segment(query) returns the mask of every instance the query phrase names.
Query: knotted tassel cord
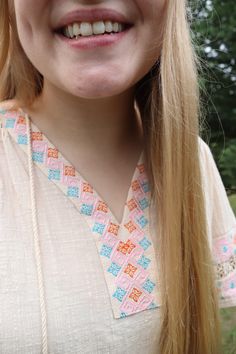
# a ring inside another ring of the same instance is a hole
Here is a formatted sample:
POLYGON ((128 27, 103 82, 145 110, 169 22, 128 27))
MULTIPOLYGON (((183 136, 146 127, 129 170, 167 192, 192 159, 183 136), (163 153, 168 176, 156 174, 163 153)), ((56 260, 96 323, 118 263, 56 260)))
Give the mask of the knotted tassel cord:
POLYGON ((47 327, 47 317, 45 295, 45 291, 44 286, 42 266, 40 245, 39 238, 38 226, 37 217, 36 200, 35 195, 35 187, 33 169, 32 151, 31 132, 30 120, 28 115, 26 113, 22 112, 26 119, 27 127, 28 151, 28 164, 29 168, 30 188, 31 203, 32 217, 33 233, 34 241, 34 249, 36 264, 37 271, 39 292, 40 308, 41 314, 42 336, 42 354, 48 354, 48 348, 47 327))

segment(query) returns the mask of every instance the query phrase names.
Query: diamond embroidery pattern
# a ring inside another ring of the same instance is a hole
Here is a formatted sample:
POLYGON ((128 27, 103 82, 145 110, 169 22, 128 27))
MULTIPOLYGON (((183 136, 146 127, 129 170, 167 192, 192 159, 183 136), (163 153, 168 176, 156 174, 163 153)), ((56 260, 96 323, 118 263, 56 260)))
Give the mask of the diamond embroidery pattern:
POLYGON ((232 298, 236 297, 236 226, 228 232, 222 236, 217 238, 214 243, 214 250, 213 248, 214 259, 217 281, 217 288, 221 299, 223 300, 228 298, 232 298))
MULTIPOLYGON (((141 157, 138 162, 132 179, 125 206, 122 223, 118 223, 107 205, 93 188, 61 154, 58 150, 38 128, 31 121, 32 157, 35 164, 44 172, 48 179, 59 187, 78 209, 85 218, 95 239, 109 294, 114 317, 121 318, 137 313, 144 310, 157 308, 160 304, 160 296, 158 290, 158 280, 157 267, 154 247, 149 235, 149 213, 150 193, 147 175, 145 171, 145 167, 141 157)), ((27 154, 27 146, 28 142, 27 135, 26 118, 20 111, 2 112, 3 118, 3 126, 27 154)))

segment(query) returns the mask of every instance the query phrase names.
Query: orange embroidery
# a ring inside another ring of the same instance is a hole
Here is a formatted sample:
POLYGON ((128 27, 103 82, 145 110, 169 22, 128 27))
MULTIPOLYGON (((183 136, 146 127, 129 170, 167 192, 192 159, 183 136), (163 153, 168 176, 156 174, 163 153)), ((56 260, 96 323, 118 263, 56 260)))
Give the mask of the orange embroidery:
POLYGON ((111 222, 108 229, 108 232, 112 233, 117 236, 118 235, 119 225, 117 225, 111 222))
POLYGON ((126 240, 128 241, 125 243, 121 241, 120 241, 118 246, 117 249, 120 252, 126 255, 127 253, 130 254, 132 250, 136 247, 130 240, 126 240))
POLYGON ((17 120, 17 124, 26 124, 26 120, 25 117, 21 116, 19 116, 17 120))
POLYGON ((132 265, 133 264, 128 263, 127 267, 125 268, 124 273, 128 274, 130 277, 133 277, 137 269, 138 268, 132 265))
POLYGON ((137 204, 134 199, 132 199, 128 201, 127 204, 129 211, 131 211, 135 209, 136 207, 137 209, 137 204))
POLYGON ((141 296, 142 292, 137 289, 138 288, 133 288, 131 294, 129 295, 129 299, 130 298, 134 300, 136 302, 138 301, 140 296, 141 296))
POLYGON ((106 213, 108 212, 108 207, 106 203, 102 201, 99 201, 97 206, 97 210, 102 211, 106 213))
POLYGON ((58 158, 58 150, 55 148, 48 148, 48 157, 57 158, 58 158))
POLYGON ((83 192, 93 193, 93 189, 91 185, 88 183, 83 183, 83 192))
POLYGON ((37 141, 42 141, 43 140, 42 133, 40 132, 32 132, 31 134, 32 140, 37 141))
POLYGON ((124 225, 128 230, 131 234, 136 228, 136 227, 132 221, 129 221, 128 223, 124 225))
POLYGON ((64 175, 67 176, 75 176, 75 168, 72 166, 64 166, 64 175))
POLYGON ((127 248, 123 247, 125 246, 125 243, 121 241, 120 241, 118 245, 117 250, 122 253, 125 254, 127 253, 127 248))
POLYGON ((136 191, 140 189, 140 186, 138 181, 136 180, 134 181, 133 181, 131 185, 134 192, 135 191, 136 191))
MULTIPOLYGON (((34 130, 31 137, 35 142, 33 148, 35 162, 46 174, 48 178, 56 183, 66 194, 69 198, 73 199, 81 214, 88 218, 90 217, 91 230, 96 238, 96 242, 103 265, 112 307, 114 312, 115 318, 119 318, 151 308, 158 307, 154 301, 155 297, 151 293, 154 287, 154 267, 147 267, 154 257, 149 252, 145 253, 151 243, 148 239, 148 232, 146 228, 148 223, 144 210, 148 205, 148 178, 145 174, 144 168, 144 164, 138 163, 135 170, 135 174, 131 183, 131 193, 130 198, 126 203, 128 210, 120 225, 112 215, 107 204, 100 199, 93 187, 78 174, 78 178, 70 177, 77 175, 77 171, 60 153, 56 147, 49 143, 43 133, 34 130), (119 231, 124 225, 126 229, 121 241, 119 237, 119 231), (61 170, 63 170, 63 174, 69 178, 61 178, 61 170), (145 294, 145 301, 140 301, 145 294), (117 280, 120 274, 122 279, 117 280), (134 252, 138 248, 138 253, 134 252), (148 275, 148 279, 143 283, 148 275), (94 213, 95 208, 98 212, 94 213), (133 302, 132 306, 129 302, 133 302), (41 140, 44 144, 40 143, 41 140), (143 250, 139 247, 142 246, 143 250)), ((10 118, 6 118, 7 127, 12 131, 19 144, 24 148, 28 141, 25 135, 26 129, 25 125, 27 122, 24 116, 18 115, 17 127, 10 114, 10 118)))
POLYGON ((126 243, 128 247, 128 252, 130 255, 131 251, 137 246, 135 244, 131 242, 132 241, 128 239, 126 242, 126 243))

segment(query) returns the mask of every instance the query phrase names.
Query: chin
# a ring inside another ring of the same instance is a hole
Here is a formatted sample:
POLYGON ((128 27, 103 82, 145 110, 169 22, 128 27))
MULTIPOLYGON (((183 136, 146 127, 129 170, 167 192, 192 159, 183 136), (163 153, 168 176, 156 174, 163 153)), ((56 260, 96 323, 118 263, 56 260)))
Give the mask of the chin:
POLYGON ((95 84, 95 82, 92 86, 74 89, 73 91, 73 95, 77 97, 79 97, 87 99, 94 99, 105 98, 115 96, 120 94, 126 90, 127 88, 122 87, 118 87, 110 86, 103 87, 103 85, 95 84))

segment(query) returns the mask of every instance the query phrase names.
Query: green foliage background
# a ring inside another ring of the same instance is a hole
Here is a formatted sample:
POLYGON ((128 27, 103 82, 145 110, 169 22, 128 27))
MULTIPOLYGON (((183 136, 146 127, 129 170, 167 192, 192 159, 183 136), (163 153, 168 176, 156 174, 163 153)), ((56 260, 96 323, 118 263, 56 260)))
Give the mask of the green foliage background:
MULTIPOLYGON (((204 122, 202 137, 210 146, 225 186, 229 196, 230 203, 236 214, 236 0, 192 0, 190 3, 190 20, 192 24, 192 36, 199 56, 201 60, 201 65, 202 69, 200 77, 200 86, 202 90, 201 100, 203 108, 204 122)), ((232 308, 220 309, 223 334, 223 354, 236 354, 236 307, 232 308)))
POLYGON ((213 153, 227 191, 230 194, 236 193, 236 0, 194 0, 189 3, 192 10, 192 30, 193 38, 198 54, 201 59, 202 72, 200 82, 200 86, 202 89, 202 100, 203 114, 205 118, 203 137, 209 144, 213 153))

